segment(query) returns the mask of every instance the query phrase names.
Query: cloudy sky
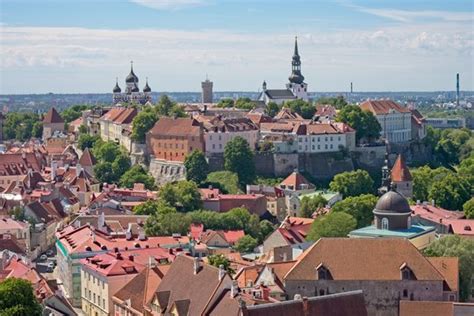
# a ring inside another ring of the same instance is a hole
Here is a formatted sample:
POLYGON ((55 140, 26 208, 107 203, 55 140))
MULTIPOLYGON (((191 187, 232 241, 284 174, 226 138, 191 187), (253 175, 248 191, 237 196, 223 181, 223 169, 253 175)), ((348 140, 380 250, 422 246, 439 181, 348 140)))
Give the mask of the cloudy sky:
POLYGON ((111 92, 117 76, 122 87, 132 59, 142 88, 147 76, 153 91, 199 91, 201 80, 207 76, 214 81, 215 91, 234 90, 257 91, 265 79, 271 89, 285 85, 289 74, 294 37, 298 36, 303 73, 311 91, 347 91, 352 80, 357 91, 420 91, 451 90, 455 89, 455 73, 461 73, 461 89, 474 90, 473 70, 474 40, 473 0, 372 0, 368 1, 290 0, 80 0, 0 0, 0 94, 15 93, 66 93, 111 92))

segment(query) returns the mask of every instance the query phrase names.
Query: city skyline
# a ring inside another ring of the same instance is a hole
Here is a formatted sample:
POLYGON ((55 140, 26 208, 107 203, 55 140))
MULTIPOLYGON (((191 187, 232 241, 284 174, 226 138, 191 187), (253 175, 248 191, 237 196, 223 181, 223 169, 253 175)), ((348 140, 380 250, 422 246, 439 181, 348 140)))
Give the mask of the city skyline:
POLYGON ((386 1, 382 4, 376 1, 327 1, 321 2, 295 1, 291 3, 270 1, 203 1, 199 0, 159 1, 136 0, 130 1, 73 1, 37 3, 30 1, 12 1, 2 0, 1 5, 1 61, 0 94, 43 93, 110 93, 117 78, 122 86, 132 61, 142 89, 147 76, 152 91, 200 91, 200 83, 208 74, 215 91, 258 91, 264 79, 270 88, 282 88, 287 81, 293 49, 294 35, 298 37, 303 72, 310 92, 345 91, 350 90, 350 82, 354 82, 354 91, 422 91, 455 90, 455 73, 461 73, 461 90, 474 90, 473 67, 472 3, 464 1, 426 3, 422 1, 386 1))

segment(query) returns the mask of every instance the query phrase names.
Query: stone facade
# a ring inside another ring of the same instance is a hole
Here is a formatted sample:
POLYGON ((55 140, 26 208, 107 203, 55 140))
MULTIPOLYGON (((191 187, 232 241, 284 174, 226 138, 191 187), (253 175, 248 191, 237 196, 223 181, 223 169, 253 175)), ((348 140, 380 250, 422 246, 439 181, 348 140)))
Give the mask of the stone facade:
POLYGON ((150 162, 149 171, 155 179, 157 184, 163 184, 176 181, 185 180, 186 178, 185 168, 183 163, 179 162, 168 161, 152 158, 150 162))

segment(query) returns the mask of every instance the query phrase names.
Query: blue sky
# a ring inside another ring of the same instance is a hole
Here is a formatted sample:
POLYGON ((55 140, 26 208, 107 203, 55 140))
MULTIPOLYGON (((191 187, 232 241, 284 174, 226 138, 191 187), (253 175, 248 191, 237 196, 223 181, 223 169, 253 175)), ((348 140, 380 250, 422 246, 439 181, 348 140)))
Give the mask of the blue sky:
POLYGON ((265 79, 270 87, 281 87, 286 83, 289 72, 294 36, 298 35, 303 66, 302 70, 311 91, 346 91, 353 80, 356 91, 425 91, 454 89, 455 72, 461 72, 461 89, 474 90, 473 61, 474 42, 473 1, 432 1, 422 0, 400 1, 287 1, 169 0, 92 1, 54 0, 0 0, 0 93, 91 92, 110 92, 117 76, 121 85, 129 70, 129 61, 134 60, 135 69, 142 86, 147 76, 153 91, 198 91, 202 79, 208 74, 217 90, 238 90, 257 91, 265 79))

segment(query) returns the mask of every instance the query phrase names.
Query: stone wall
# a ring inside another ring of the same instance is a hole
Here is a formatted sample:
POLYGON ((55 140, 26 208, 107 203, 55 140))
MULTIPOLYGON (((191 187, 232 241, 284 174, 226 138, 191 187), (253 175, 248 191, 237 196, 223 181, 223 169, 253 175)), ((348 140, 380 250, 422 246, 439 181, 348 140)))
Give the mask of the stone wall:
POLYGON ((156 158, 152 158, 149 167, 149 171, 155 179, 155 181, 158 185, 162 185, 169 182, 184 180, 186 179, 186 174, 184 164, 177 162, 173 162, 155 159, 156 158))
POLYGON ((274 176, 275 172, 275 161, 274 154, 270 152, 256 152, 254 156, 254 160, 255 168, 257 175, 266 176, 266 177, 270 177, 274 176))
POLYGON ((330 280, 296 281, 285 280, 285 289, 290 299, 296 294, 303 296, 317 296, 345 292, 355 290, 363 290, 365 300, 369 316, 398 316, 399 301, 402 299, 410 300, 439 301, 443 300, 443 281, 420 281, 416 280, 390 281, 338 281, 330 280), (404 297, 404 290, 406 290, 407 297, 404 297))
POLYGON ((207 161, 208 159, 209 168, 210 172, 219 171, 225 170, 224 169, 224 157, 222 153, 218 153, 212 154, 207 153, 206 155, 207 161))
POLYGON ((334 153, 303 154, 299 154, 299 170, 304 171, 311 175, 314 179, 330 179, 339 173, 350 171, 354 170, 354 166, 352 160, 348 157, 344 157, 339 151, 334 153))

